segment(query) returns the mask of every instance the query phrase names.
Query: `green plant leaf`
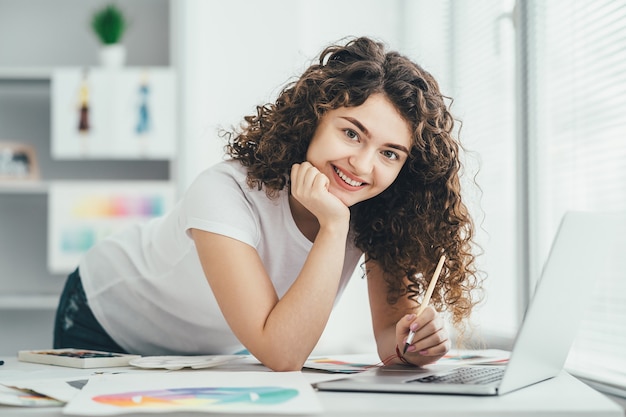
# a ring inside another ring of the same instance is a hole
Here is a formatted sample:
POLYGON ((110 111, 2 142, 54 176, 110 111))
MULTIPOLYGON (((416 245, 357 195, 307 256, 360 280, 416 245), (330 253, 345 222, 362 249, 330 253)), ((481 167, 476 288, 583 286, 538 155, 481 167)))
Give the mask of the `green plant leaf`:
POLYGON ((114 5, 110 4, 95 12, 92 18, 91 25, 95 33, 103 44, 108 45, 118 43, 121 41, 126 28, 126 20, 121 10, 114 5))

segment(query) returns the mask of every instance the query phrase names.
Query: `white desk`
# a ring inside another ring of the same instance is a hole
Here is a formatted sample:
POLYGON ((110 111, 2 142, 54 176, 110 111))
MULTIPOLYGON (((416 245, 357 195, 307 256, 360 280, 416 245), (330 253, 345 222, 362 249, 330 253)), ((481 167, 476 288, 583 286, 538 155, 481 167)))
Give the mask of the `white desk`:
MULTIPOLYGON (((539 417, 544 416, 557 417, 561 416, 618 417, 624 417, 623 409, 611 400, 574 378, 566 372, 562 372, 558 377, 499 397, 481 397, 437 395, 389 394, 317 392, 325 412, 319 416, 398 417, 461 416, 465 417, 480 416, 528 416, 539 417)), ((63 417, 62 408, 24 408, 0 406, 0 417, 63 417)), ((17 362, 16 358, 0 358, 6 361, 0 368, 0 380, 18 371, 45 371, 50 366, 17 362)), ((200 413, 153 414, 160 417, 182 416, 199 417, 200 413)), ((307 378, 314 382, 329 377, 325 374, 306 373, 307 378)), ((267 369, 256 365, 232 367, 232 371, 267 369)), ((128 417, 144 417, 150 414, 123 414, 128 417)), ((209 414, 213 416, 235 416, 235 414, 209 414)), ((228 365, 214 369, 225 370, 228 365)), ((246 416, 255 416, 258 414, 246 414, 246 416)))

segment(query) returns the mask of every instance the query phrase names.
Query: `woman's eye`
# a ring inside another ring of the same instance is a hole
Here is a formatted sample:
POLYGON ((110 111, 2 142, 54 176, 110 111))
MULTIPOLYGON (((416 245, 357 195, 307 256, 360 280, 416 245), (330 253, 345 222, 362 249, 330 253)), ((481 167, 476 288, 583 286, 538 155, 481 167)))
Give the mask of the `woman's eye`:
POLYGON ((390 150, 381 151, 383 152, 381 153, 388 159, 393 160, 397 160, 399 159, 399 155, 395 152, 390 150))
POLYGON ((347 137, 352 140, 358 140, 359 138, 358 134, 353 130, 351 129, 345 129, 344 132, 347 137))

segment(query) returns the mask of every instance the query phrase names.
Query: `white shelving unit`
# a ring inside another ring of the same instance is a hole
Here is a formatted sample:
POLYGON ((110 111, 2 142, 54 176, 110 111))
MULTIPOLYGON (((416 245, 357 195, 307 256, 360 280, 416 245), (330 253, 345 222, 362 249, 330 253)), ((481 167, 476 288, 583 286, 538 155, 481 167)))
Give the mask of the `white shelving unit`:
POLYGON ((2 234, 0 245, 0 260, 5 272, 0 278, 0 284, 4 289, 0 294, 0 310, 13 309, 54 310, 66 274, 54 274, 46 269, 46 255, 47 227, 42 227, 41 221, 46 224, 48 190, 55 181, 146 180, 171 180, 170 160, 54 160, 50 155, 50 84, 53 68, 0 68, 0 112, 11 115, 14 106, 26 111, 16 113, 34 117, 34 124, 23 122, 17 117, 4 117, 0 113, 0 142, 5 141, 2 125, 16 132, 5 140, 13 142, 26 143, 35 147, 42 177, 37 180, 0 180, 0 227, 2 234), (11 241, 19 235, 27 237, 36 247, 22 241, 22 248, 11 245, 11 241), (40 132, 34 134, 28 133, 33 127, 40 132), (40 222, 30 223, 35 215, 40 222), (146 169, 137 169, 138 164, 146 169), (14 277, 21 277, 17 283, 14 277), (27 258, 32 249, 32 257, 27 258), (35 204, 28 202, 34 200, 35 204))
MULTIPOLYGON (((40 180, 0 180, 0 334, 0 354, 15 354, 16 350, 51 347, 52 329, 56 305, 67 274, 52 273, 47 269, 48 196, 51 185, 58 181, 141 181, 145 180, 174 181, 173 160, 57 160, 51 157, 51 77, 57 67, 96 67, 98 45, 87 23, 94 10, 106 4, 105 0, 86 0, 80 3, 70 0, 58 0, 53 3, 46 0, 35 0, 25 3, 20 0, 7 0, 2 3, 0 27, 11 28, 10 42, 0 43, 0 142, 8 141, 29 145, 35 148, 40 174, 40 180)), ((170 0, 129 0, 120 4, 134 23, 123 40, 127 48, 127 67, 170 67, 170 0)))

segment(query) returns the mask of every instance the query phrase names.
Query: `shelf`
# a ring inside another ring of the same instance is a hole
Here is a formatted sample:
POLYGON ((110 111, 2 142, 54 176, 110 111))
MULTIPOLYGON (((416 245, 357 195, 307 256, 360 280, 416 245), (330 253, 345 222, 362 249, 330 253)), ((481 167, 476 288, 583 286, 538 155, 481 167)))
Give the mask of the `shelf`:
POLYGON ((15 294, 17 295, 4 295, 0 296, 0 310, 53 310, 57 307, 59 299, 59 295, 45 294, 39 294, 21 295, 15 294))
POLYGON ((53 71, 53 67, 0 67, 0 80, 48 80, 51 78, 53 71))
POLYGON ((45 181, 15 180, 16 181, 6 180, 0 180, 0 194, 44 194, 48 192, 50 183, 45 181))
POLYGON ((65 184, 72 183, 78 185, 83 185, 104 183, 109 184, 119 183, 122 188, 125 184, 135 182, 139 184, 139 185, 153 183, 163 183, 167 182, 173 185, 174 183, 171 179, 167 180, 145 180, 141 179, 135 180, 131 179, 93 180, 87 180, 82 179, 78 180, 66 180, 32 181, 26 180, 22 181, 18 180, 14 181, 0 180, 0 195, 5 194, 48 194, 52 184, 59 182, 65 184))
MULTIPOLYGON (((83 66, 77 65, 71 65, 73 66, 50 67, 16 67, 0 66, 0 80, 13 81, 50 81, 55 70, 59 68, 82 68, 83 66)), ((140 69, 144 68, 161 69, 170 69, 173 67, 162 65, 148 65, 146 66, 124 66, 123 69, 140 69)), ((101 70, 106 68, 99 66, 95 66, 84 66, 84 67, 101 70)))

